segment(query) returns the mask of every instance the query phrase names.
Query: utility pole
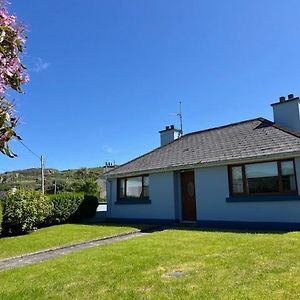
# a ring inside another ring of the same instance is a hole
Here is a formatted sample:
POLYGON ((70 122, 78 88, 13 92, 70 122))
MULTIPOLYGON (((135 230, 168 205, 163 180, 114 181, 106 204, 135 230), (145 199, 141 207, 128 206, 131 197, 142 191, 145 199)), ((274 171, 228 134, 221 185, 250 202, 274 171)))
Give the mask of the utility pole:
POLYGON ((54 180, 54 194, 58 193, 57 192, 57 183, 55 178, 54 180))
MULTIPOLYGON (((20 140, 17 140, 33 155, 40 160, 41 176, 41 191, 44 195, 45 191, 45 186, 44 171, 45 163, 43 155, 40 156, 34 152, 20 140)), ((1 3, 1 0, 0 1, 1 3)))
POLYGON ((41 190, 43 195, 45 193, 45 189, 44 174, 44 168, 45 166, 44 162, 44 158, 42 154, 40 158, 41 168, 41 190))

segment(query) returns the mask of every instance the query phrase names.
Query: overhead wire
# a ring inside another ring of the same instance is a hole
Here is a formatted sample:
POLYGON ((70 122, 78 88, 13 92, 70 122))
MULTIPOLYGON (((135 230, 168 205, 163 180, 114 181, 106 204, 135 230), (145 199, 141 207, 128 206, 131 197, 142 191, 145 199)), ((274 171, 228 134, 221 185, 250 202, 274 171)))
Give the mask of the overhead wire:
POLYGON ((33 151, 26 145, 20 140, 18 141, 30 152, 39 159, 40 159, 40 156, 38 155, 33 151))

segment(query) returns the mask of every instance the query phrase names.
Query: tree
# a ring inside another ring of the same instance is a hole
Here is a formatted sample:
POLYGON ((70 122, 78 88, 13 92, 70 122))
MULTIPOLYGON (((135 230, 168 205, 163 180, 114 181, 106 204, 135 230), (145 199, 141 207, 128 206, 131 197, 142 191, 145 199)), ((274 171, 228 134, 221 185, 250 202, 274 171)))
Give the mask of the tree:
POLYGON ((100 194, 100 188, 96 181, 92 178, 86 178, 84 179, 75 181, 72 187, 74 192, 82 192, 86 194, 87 195, 91 195, 95 196, 99 198, 100 194))
POLYGON ((86 168, 81 168, 77 170, 76 170, 74 174, 75 178, 77 179, 84 180, 90 177, 90 173, 88 169, 86 168))
POLYGON ((22 63, 20 58, 24 48, 24 44, 26 40, 26 37, 24 33, 24 27, 17 21, 17 17, 8 13, 4 0, 0 0, 0 151, 4 154, 10 157, 15 157, 16 155, 10 149, 8 143, 12 138, 21 139, 16 133, 15 128, 18 122, 18 118, 15 117, 12 103, 7 98, 7 90, 12 89, 22 94, 22 90, 21 86, 29 80, 29 78, 25 70, 26 69, 22 63))
POLYGON ((101 196, 100 195, 100 188, 96 181, 91 178, 86 178, 82 185, 82 190, 85 194, 89 195, 93 195, 97 197, 101 196))

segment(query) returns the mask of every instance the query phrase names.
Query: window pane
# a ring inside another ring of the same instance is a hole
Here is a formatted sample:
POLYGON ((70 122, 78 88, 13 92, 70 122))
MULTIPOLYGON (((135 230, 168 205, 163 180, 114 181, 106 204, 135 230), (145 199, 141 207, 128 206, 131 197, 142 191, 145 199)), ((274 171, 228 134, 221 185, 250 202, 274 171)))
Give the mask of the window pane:
POLYGON ((279 192, 279 186, 278 173, 277 162, 270 162, 268 163, 261 163, 245 165, 245 169, 247 182, 249 193, 266 193, 279 192))
POLYGON ((132 177, 134 178, 129 178, 127 179, 126 196, 129 198, 142 198, 142 189, 143 191, 142 184, 142 177, 132 177))
POLYGON ((143 178, 143 182, 144 186, 143 187, 143 191, 144 197, 148 198, 149 196, 149 176, 144 176, 143 178))
POLYGON ((243 185, 242 168, 243 167, 239 166, 237 167, 232 167, 232 192, 235 193, 242 193, 244 192, 243 185))
POLYGON ((120 179, 119 184, 119 197, 121 198, 125 198, 125 179, 120 179))
POLYGON ((282 163, 281 161, 282 180, 283 190, 286 191, 295 191, 296 189, 296 183, 295 178, 293 161, 283 161, 282 163))

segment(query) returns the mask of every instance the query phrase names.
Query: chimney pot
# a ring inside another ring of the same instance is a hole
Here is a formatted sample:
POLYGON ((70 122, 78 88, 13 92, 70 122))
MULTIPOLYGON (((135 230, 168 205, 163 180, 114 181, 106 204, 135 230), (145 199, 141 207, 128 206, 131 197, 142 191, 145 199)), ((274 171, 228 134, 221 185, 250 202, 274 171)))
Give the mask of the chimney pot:
POLYGON ((294 98, 294 94, 289 94, 288 97, 289 100, 294 98))
POLYGON ((174 125, 170 125, 170 129, 174 129, 174 125))
POLYGON ((169 126, 167 126, 166 125, 165 130, 169 130, 169 126))
POLYGON ((280 103, 285 102, 285 96, 281 96, 279 99, 279 101, 280 103))

